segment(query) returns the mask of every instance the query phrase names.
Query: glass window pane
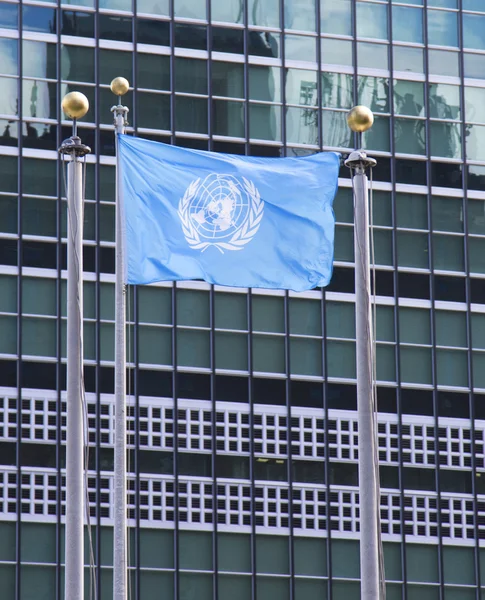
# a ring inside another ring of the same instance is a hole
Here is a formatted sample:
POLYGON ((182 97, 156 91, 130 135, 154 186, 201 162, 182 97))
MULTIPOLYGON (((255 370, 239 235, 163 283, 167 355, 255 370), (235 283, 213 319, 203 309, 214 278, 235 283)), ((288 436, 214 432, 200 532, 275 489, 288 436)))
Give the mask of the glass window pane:
POLYGON ((177 306, 177 325, 209 327, 210 323, 209 294, 203 291, 189 290, 178 289, 176 294, 177 306))
POLYGON ((463 44, 465 48, 479 49, 484 50, 485 48, 485 39, 483 33, 485 29, 485 15, 483 16, 475 14, 463 14, 463 44))
POLYGON ((23 21, 22 25, 24 30, 56 34, 56 17, 57 13, 56 9, 36 6, 23 5, 23 13, 22 17, 23 21))
MULTIPOLYGON (((57 115, 55 99, 57 94, 57 85, 54 83, 50 83, 42 81, 23 79, 22 84, 23 99, 22 106, 22 115, 26 120, 30 117, 37 118, 50 118, 55 119, 57 115)), ((27 133, 36 136, 32 130, 27 129, 27 133)))
POLYGON ((471 344, 473 348, 485 349, 485 314, 473 313, 471 315, 471 332, 472 344, 471 344))
POLYGON ((57 161, 53 160, 42 160, 31 158, 23 158, 23 189, 24 193, 33 194, 37 194, 49 196, 57 196, 57 161))
POLYGON ((351 19, 352 9, 351 0, 340 0, 337 2, 333 0, 320 0, 321 4, 320 14, 321 16, 321 33, 327 33, 345 35, 352 35, 352 26, 351 19))
POLYGON ((22 75, 30 77, 35 77, 53 79, 57 79, 56 70, 57 59, 56 50, 56 45, 52 43, 40 42, 27 40, 23 40, 22 44, 23 58, 22 75))
POLYGON ((337 224, 335 231, 335 249, 334 260, 341 261, 353 262, 354 258, 354 231, 353 227, 344 227, 337 224))
POLYGON ((181 600, 211 600, 213 596, 212 587, 212 575, 206 575, 199 573, 181 572, 179 577, 180 595, 181 600))
POLYGON ((150 54, 137 53, 137 72, 138 78, 137 83, 139 88, 143 88, 161 90, 170 90, 170 57, 150 54))
POLYGON ((249 0, 248 5, 248 11, 249 25, 273 27, 280 27, 280 0, 265 0, 265 2, 261 2, 258 0, 249 0))
POLYGON ((17 354, 17 317, 5 316, 0 315, 0 327, 2 334, 0 337, 0 354, 17 354))
POLYGON ((55 317, 56 313, 57 298, 56 279, 35 278, 29 277, 22 277, 22 312, 25 314, 51 315, 55 317))
POLYGON ((469 245, 469 249, 470 271, 476 273, 485 273, 485 238, 477 238, 473 237, 468 240, 469 245))
POLYGON ((6 275, 0 275, 0 312, 4 312, 17 313, 17 277, 6 275))
POLYGON ((56 349, 57 345, 56 340, 56 327, 57 323, 55 319, 47 319, 26 317, 22 317, 22 354, 26 355, 52 357, 56 357, 56 349))
POLYGON ((433 196, 431 199, 432 217, 433 223, 433 230, 437 231, 463 232, 463 200, 460 198, 456 198, 433 196))
MULTIPOLYGON (((0 198, 0 217, 1 229, 3 233, 17 233, 18 227, 18 198, 15 196, 2 196, 0 198)), ((22 213, 25 209, 23 204, 22 213)))
POLYGON ((395 125, 394 133, 395 137, 395 152, 418 155, 424 155, 426 152, 426 121, 418 119, 411 119, 395 118, 395 125))
POLYGON ((226 369, 248 371, 248 340, 247 335, 238 334, 234 333, 216 332, 215 337, 215 359, 216 363, 215 367, 218 369, 226 369))
POLYGON ((119 76, 125 77, 130 83, 133 79, 132 72, 132 63, 133 57, 132 52, 124 52, 115 50, 99 49, 99 81, 103 84, 108 84, 112 81, 114 72, 119 76))
POLYGON ((143 326, 138 326, 139 338, 138 342, 139 354, 138 359, 140 363, 162 365, 172 365, 172 337, 171 330, 157 327, 143 326))
POLYGON ((206 368, 210 368, 210 339, 209 332, 193 330, 177 329, 177 357, 178 365, 183 366, 206 368))
POLYGON ((242 64, 218 62, 212 62, 212 94, 215 96, 221 96, 235 98, 244 98, 244 67, 242 64))
POLYGON ((339 187, 336 196, 334 203, 334 211, 337 224, 338 223, 353 223, 353 196, 352 189, 349 188, 339 187))
POLYGON ((321 115, 322 122, 323 142, 326 146, 341 148, 349 148, 351 145, 351 133, 346 121, 346 112, 326 110, 322 110, 321 115))
POLYGON ((18 29, 18 5, 3 2, 0 6, 0 27, 7 29, 18 29))
POLYGON ((326 302, 326 320, 327 336, 330 337, 355 339, 355 306, 351 303, 346 303, 326 302))
POLYGON ((397 250, 398 266, 403 267, 407 267, 429 269, 429 248, 428 235, 401 231, 397 231, 397 250))
POLYGON ((281 373, 285 372, 285 345, 283 337, 257 335, 256 333, 253 337, 253 367, 255 371, 281 373))
POLYGON ((458 37, 457 14, 459 13, 439 10, 428 9, 428 43, 436 45, 447 46, 458 46, 458 37))
POLYGON ((287 142, 294 143, 318 145, 318 110, 309 108, 303 109, 290 107, 286 109, 286 124, 287 142))
POLYGON ((218 21, 232 23, 244 23, 244 13, 243 4, 238 0, 228 0, 222 3, 218 0, 211 0, 211 17, 213 21, 218 21))
POLYGON ((462 152, 460 131, 460 127, 458 124, 442 122, 431 122, 430 125, 430 152, 432 156, 451 158, 461 158, 462 152))
POLYGON ((432 368, 431 349, 415 347, 407 347, 401 346, 400 351, 401 382, 413 383, 432 384, 432 368))
POLYGON ((272 141, 281 141, 281 110, 279 106, 251 104, 249 106, 249 116, 250 138, 257 139, 272 141))
POLYGON ((280 79, 281 71, 279 67, 261 66, 249 65, 249 99, 254 100, 272 102, 281 102, 281 90, 280 79))
MULTIPOLYGON (((18 80, 13 78, 8 78, 0 77, 0 85, 2 90, 2 94, 0 97, 0 112, 6 115, 18 116, 18 80)), ((6 131, 10 130, 10 128, 7 124, 6 131)), ((5 161, 5 158, 1 159, 5 161)))
POLYGON ((185 58, 181 58, 175 57, 175 91, 200 94, 207 94, 207 61, 185 58))
POLYGON ((323 38, 321 41, 321 48, 322 64, 337 64, 341 65, 352 66, 353 64, 352 42, 335 39, 323 38))
POLYGON ((290 333, 294 334, 311 335, 321 335, 321 322, 322 318, 321 311, 321 303, 318 301, 303 299, 289 298, 289 305, 290 333))
POLYGON ((430 311, 423 309, 417 309, 405 307, 399 307, 399 331, 401 343, 424 344, 431 344, 431 339, 430 311))
POLYGON ((170 0, 137 0, 137 13, 146 13, 164 16, 169 16, 170 12, 170 0))
POLYGON ((485 89, 465 86, 465 117, 467 122, 480 122, 485 123, 485 89))
POLYGON ((373 127, 363 135, 363 148, 388 152, 390 149, 390 125, 389 118, 377 116, 374 121, 373 127))
POLYGON ((353 104, 353 79, 352 75, 337 73, 322 73, 322 106, 329 108, 351 108, 353 104))
POLYGON ((139 286, 138 292, 139 321, 142 323, 171 324, 172 320, 172 293, 170 289, 166 289, 146 286, 139 286))
POLYGON ((424 99, 424 84, 420 82, 399 80, 394 80, 394 109, 397 115, 424 116, 425 112, 424 111, 425 104, 424 99))
POLYGON ((392 11, 393 40, 406 42, 419 43, 423 43, 423 10, 420 8, 416 8, 393 6, 392 11))
POLYGON ((389 80, 386 78, 376 77, 360 76, 358 79, 358 103, 367 106, 375 113, 383 112, 388 114, 389 110, 389 80))
POLYGON ((357 37, 363 37, 384 39, 388 39, 388 31, 387 6, 380 4, 374 4, 359 2, 357 5, 357 37))
POLYGON ((174 13, 175 17, 179 17, 199 19, 207 19, 206 8, 206 3, 199 0, 174 0, 174 13))
POLYGON ((373 190, 373 208, 372 212, 373 216, 373 222, 374 226, 392 226, 393 222, 392 217, 392 200, 391 193, 378 190, 373 190))
POLYGON ((485 78, 485 56, 477 54, 464 53, 464 75, 465 77, 481 79, 485 78))
POLYGON ((231 600, 245 600, 251 596, 251 577, 234 575, 229 576, 225 574, 220 574, 218 577, 218 589, 219 597, 224 598, 231 598, 231 600))
POLYGON ((357 51, 358 57, 357 59, 359 67, 364 67, 388 70, 389 68, 389 46, 385 44, 379 44, 364 42, 357 42, 357 51))
POLYGON ((453 52, 438 50, 428 50, 428 65, 429 73, 441 75, 459 77, 459 60, 460 56, 458 52, 453 52))
POLYGON ((465 348, 467 347, 467 333, 466 312, 445 311, 439 310, 435 312, 436 334, 436 344, 442 346, 453 346, 465 348))
POLYGON ((434 268, 439 270, 464 272, 464 240, 462 236, 448 236, 436 234, 433 234, 433 256, 434 268))
POLYGON ((299 35, 287 35, 285 37, 285 58, 291 60, 297 60, 311 62, 316 62, 316 45, 317 41, 315 37, 299 35))
POLYGON ((61 45, 61 79, 71 81, 94 82, 94 49, 86 47, 67 45, 61 45))
POLYGON ((296 69, 289 68, 287 71, 285 91, 286 93, 286 102, 289 104, 296 104, 310 106, 317 106, 317 72, 313 71, 296 69))
POLYGON ((458 119, 460 116, 460 88, 457 86, 441 84, 435 84, 433 83, 429 85, 429 109, 431 118, 448 119, 458 119))
POLYGON ((467 353, 447 350, 436 350, 437 370, 437 385, 461 386, 465 387, 468 386, 468 372, 467 353))
POLYGON ((355 365, 356 356, 355 353, 355 342, 331 341, 327 341, 326 347, 327 355, 327 372, 329 377, 350 378, 356 378, 355 365))
POLYGON ((253 327, 253 331, 272 332, 278 332, 283 333, 285 329, 284 300, 282 297, 275 297, 252 295, 253 327))
POLYGON ((427 196, 418 194, 400 193, 396 193, 396 218, 398 227, 417 229, 428 229, 427 202, 427 196))
POLYGON ((380 341, 387 341, 392 342, 395 340, 394 327, 394 307, 378 305, 376 312, 377 317, 376 328, 376 339, 380 341))
POLYGON ((247 296, 244 294, 237 294, 216 292, 214 300, 215 324, 215 328, 243 330, 247 330, 247 296))
POLYGON ((394 382, 396 379, 396 370, 395 345, 386 345, 378 344, 376 350, 377 380, 394 382))
POLYGON ((424 54, 422 49, 418 48, 403 46, 394 46, 393 51, 394 69, 397 71, 407 71, 420 73, 424 73, 424 54))
POLYGON ((285 12, 285 28, 303 31, 316 31, 316 8, 315 4, 316 0, 285 0, 284 4, 285 12))
POLYGON ((137 123, 139 127, 154 128, 169 131, 171 127, 171 115, 170 96, 166 94, 160 94, 145 92, 138 92, 137 97, 137 109, 138 121, 137 123))
POLYGON ((203 98, 187 97, 177 95, 175 101, 176 105, 175 120, 175 127, 177 131, 182 131, 196 133, 207 133, 208 124, 207 99, 203 98))
POLYGON ((308 338, 296 338, 292 337, 290 340, 290 369, 292 374, 312 376, 322 376, 322 341, 308 338))

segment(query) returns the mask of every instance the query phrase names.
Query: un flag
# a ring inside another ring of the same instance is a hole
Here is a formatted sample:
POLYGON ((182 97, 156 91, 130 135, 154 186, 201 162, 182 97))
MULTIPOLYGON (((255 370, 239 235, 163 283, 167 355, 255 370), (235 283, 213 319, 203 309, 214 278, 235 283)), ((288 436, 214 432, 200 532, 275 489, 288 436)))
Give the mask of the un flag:
POLYGON ((118 159, 121 172, 120 200, 123 204, 127 272, 124 280, 131 284, 146 284, 159 281, 201 279, 211 283, 228 286, 286 289, 301 291, 328 284, 332 271, 334 235, 334 218, 332 206, 338 182, 339 155, 335 153, 322 153, 300 158, 269 158, 247 157, 184 149, 120 134, 118 159))

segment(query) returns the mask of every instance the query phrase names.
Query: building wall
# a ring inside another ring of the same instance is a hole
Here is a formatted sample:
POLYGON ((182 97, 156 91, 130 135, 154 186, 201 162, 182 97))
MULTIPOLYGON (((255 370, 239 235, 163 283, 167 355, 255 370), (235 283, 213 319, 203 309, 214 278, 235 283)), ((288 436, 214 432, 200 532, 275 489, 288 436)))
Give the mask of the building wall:
MULTIPOLYGON (((356 103, 367 104, 377 117, 362 143, 379 161, 373 177, 379 451, 381 464, 381 513, 389 599, 480 600, 484 590, 485 448, 485 6, 481 0, 283 0, 100 0, 63 3, 0 3, 0 562, 2 598, 19 600, 63 598, 65 386, 66 220, 64 168, 55 149, 72 131, 59 106, 64 93, 79 89, 92 105, 78 132, 93 151, 86 159, 84 274, 84 355, 89 448, 88 479, 91 533, 98 597, 111 598, 112 552, 114 293, 114 147, 109 82, 116 76, 126 76, 134 88, 122 99, 129 107, 129 133, 187 147, 250 155, 299 156, 333 148, 345 154, 359 143, 346 128, 346 111, 356 103)), ((333 600, 359 598, 357 455, 352 193, 348 171, 342 167, 335 207, 337 221, 334 277, 329 287, 301 294, 212 287, 199 281, 129 289, 128 324, 130 582, 134 598, 333 600)), ((90 572, 86 567, 86 598, 90 572)))

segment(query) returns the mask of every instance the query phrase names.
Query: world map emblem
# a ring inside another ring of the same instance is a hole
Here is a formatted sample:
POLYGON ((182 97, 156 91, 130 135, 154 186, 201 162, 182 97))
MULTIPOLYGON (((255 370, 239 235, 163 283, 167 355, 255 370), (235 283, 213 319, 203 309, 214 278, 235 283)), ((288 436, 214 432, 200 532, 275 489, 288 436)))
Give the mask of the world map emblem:
POLYGON ((254 183, 244 177, 238 177, 231 175, 213 173, 206 176, 204 180, 197 179, 190 184, 179 203, 178 212, 184 235, 191 248, 204 251, 212 245, 222 253, 226 250, 242 250, 255 236, 260 226, 264 211, 264 203, 254 183))

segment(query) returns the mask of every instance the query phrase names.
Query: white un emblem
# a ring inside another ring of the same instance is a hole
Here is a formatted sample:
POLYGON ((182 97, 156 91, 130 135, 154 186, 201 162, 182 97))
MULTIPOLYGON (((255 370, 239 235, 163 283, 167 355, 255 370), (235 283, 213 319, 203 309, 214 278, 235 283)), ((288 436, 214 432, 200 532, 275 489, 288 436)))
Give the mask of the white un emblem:
POLYGON ((188 243, 193 249, 205 250, 210 246, 214 246, 223 253, 227 250, 241 250, 254 236, 258 230, 263 216, 264 204, 257 189, 253 183, 244 177, 237 178, 231 175, 221 175, 212 173, 201 182, 200 178, 191 183, 179 203, 178 213, 182 224, 183 232, 188 243))

